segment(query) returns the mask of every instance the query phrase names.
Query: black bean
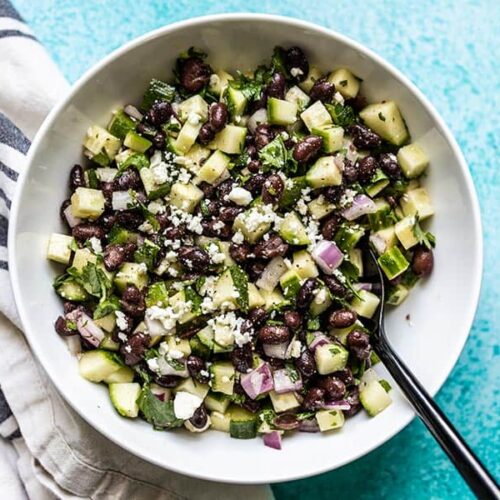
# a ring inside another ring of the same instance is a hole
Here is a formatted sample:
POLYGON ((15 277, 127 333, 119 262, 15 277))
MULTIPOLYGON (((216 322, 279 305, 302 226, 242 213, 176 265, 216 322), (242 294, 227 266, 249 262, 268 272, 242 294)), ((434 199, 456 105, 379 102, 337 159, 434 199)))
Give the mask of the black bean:
POLYGON ((285 78, 282 73, 274 73, 272 76, 270 81, 267 86, 265 91, 268 97, 273 97, 279 99, 284 99, 286 87, 286 83, 285 78))
POLYGON ((228 179, 223 182, 217 186, 217 196, 221 203, 228 203, 227 197, 230 193, 232 190, 234 186, 234 180, 232 179, 228 179))
POLYGON ((341 186, 330 186, 324 190, 324 195, 325 199, 331 203, 337 204, 340 200, 341 197, 344 192, 344 188, 341 186))
POLYGON ((401 167, 399 165, 397 159, 395 155, 390 153, 381 153, 378 158, 378 163, 383 171, 390 179, 395 180, 399 179, 401 177, 402 173, 401 167))
POLYGON ((248 243, 245 242, 241 244, 230 243, 229 251, 232 258, 238 263, 244 263, 247 261, 249 253, 250 253, 251 249, 248 243))
POLYGON ((330 102, 335 92, 335 85, 327 81, 326 76, 317 80, 313 85, 310 91, 309 95, 312 102, 319 101, 326 103, 330 102))
POLYGON ((346 184, 352 184, 356 182, 357 182, 358 176, 358 171, 356 167, 350 161, 345 159, 344 161, 343 176, 343 180, 344 180, 346 184))
POLYGON ((82 166, 75 164, 70 172, 69 183, 70 188, 73 193, 77 188, 86 186, 85 180, 84 173, 82 166))
POLYGON ((365 360, 369 358, 371 352, 371 348, 368 334, 359 330, 354 330, 349 333, 346 339, 351 352, 355 355, 358 359, 365 360))
POLYGON ((256 174, 251 176, 249 180, 245 183, 244 187, 251 192, 254 196, 260 194, 261 191, 264 184, 266 180, 266 176, 262 174, 256 174))
POLYGON ((267 325, 259 329, 258 336, 259 340, 264 344, 280 344, 286 342, 290 339, 290 333, 289 328, 285 326, 273 325, 267 325))
POLYGON ((196 409, 193 415, 189 420, 190 423, 197 429, 202 429, 206 426, 208 419, 208 415, 205 407, 202 403, 202 405, 196 409))
POLYGON ((299 358, 296 362, 296 367, 305 378, 309 378, 313 376, 316 372, 316 365, 315 361, 314 356, 308 349, 301 354, 299 358))
POLYGON ((346 328, 354 324, 357 319, 357 315, 355 311, 348 309, 341 309, 334 311, 330 314, 329 319, 329 323, 331 327, 338 328, 346 328))
POLYGON ((314 292, 318 285, 317 279, 313 278, 308 278, 302 285, 299 290, 296 301, 296 306, 300 309, 304 309, 308 308, 312 301, 314 297, 314 292))
POLYGON ((260 170, 262 166, 261 162, 258 160, 252 159, 247 165, 248 170, 252 173, 258 173, 260 170))
POLYGON ((300 423, 296 415, 292 413, 283 413, 274 418, 273 425, 282 430, 293 430, 299 427, 300 423))
POLYGON ((300 163, 305 163, 310 161, 316 157, 320 151, 322 146, 322 138, 315 136, 311 135, 306 137, 296 144, 293 150, 293 158, 300 163))
POLYGON ((211 73, 211 70, 209 66, 203 62, 203 60, 197 57, 192 57, 185 60, 182 64, 179 77, 180 83, 188 92, 195 93, 201 90, 209 81, 211 73))
POLYGON ((335 234, 339 226, 340 222, 340 218, 338 214, 334 214, 329 216, 322 222, 321 229, 322 236, 327 240, 332 241, 334 240, 335 234))
POLYGON ((217 237, 221 239, 227 239, 231 237, 233 233, 231 225, 225 223, 221 224, 222 221, 218 220, 214 220, 208 221, 202 221, 203 235, 211 237, 217 237))
POLYGON ((359 112, 360 111, 367 106, 368 102, 366 98, 360 94, 359 93, 356 97, 346 100, 345 103, 346 104, 352 107, 355 111, 359 112))
POLYGON ((175 240, 179 240, 185 236, 186 232, 186 226, 184 225, 180 225, 178 226, 174 226, 166 228, 164 233, 167 239, 175 241, 175 240))
POLYGON ((233 222, 236 218, 243 210, 242 208, 238 207, 234 207, 228 206, 230 207, 223 207, 220 211, 219 215, 219 219, 224 222, 233 222))
POLYGON ((260 150, 268 144, 275 138, 276 134, 274 130, 272 129, 270 125, 266 124, 259 124, 256 128, 254 133, 255 139, 255 145, 258 151, 260 150))
POLYGON ((150 336, 142 332, 138 332, 128 338, 126 342, 120 347, 120 352, 124 358, 125 364, 129 365, 133 365, 139 362, 142 358, 145 352, 149 347, 149 343, 151 339, 150 336))
POLYGON ((211 198, 214 194, 216 190, 216 186, 215 186, 203 181, 197 186, 203 191, 205 199, 206 198, 211 198))
POLYGON ((173 388, 177 386, 181 380, 184 380, 182 378, 177 376, 171 375, 165 375, 161 376, 156 376, 154 380, 159 385, 166 388, 173 388))
POLYGON ((198 247, 194 246, 185 246, 178 249, 177 253, 179 262, 188 270, 203 271, 207 269, 210 264, 210 257, 208 253, 204 250, 198 247))
POLYGON ((206 204, 206 209, 209 215, 216 215, 218 214, 221 207, 221 203, 216 200, 213 200, 206 204))
POLYGON ((82 223, 72 228, 72 235, 77 241, 82 242, 89 239, 93 237, 97 238, 101 240, 105 237, 105 233, 103 228, 98 225, 94 223, 82 223))
POLYGON ((249 275, 252 280, 255 281, 258 279, 266 267, 268 263, 261 261, 256 261, 251 264, 248 269, 249 275))
POLYGON ((370 182, 378 167, 378 164, 376 160, 373 156, 367 156, 358 161, 357 165, 358 175, 358 181, 362 184, 366 184, 370 182))
POLYGON ((415 274, 420 277, 425 277, 431 274, 434 265, 434 261, 433 254, 432 250, 422 246, 418 246, 414 251, 412 261, 412 269, 415 274))
POLYGON ((160 149, 160 150, 165 148, 166 140, 166 135, 163 131, 159 131, 153 136, 152 141, 156 149, 160 149))
POLYGON ((120 176, 114 179, 113 184, 113 189, 117 191, 126 191, 130 189, 137 190, 142 188, 143 186, 141 179, 138 172, 134 168, 129 168, 123 172, 120 176))
POLYGON ((256 245, 254 249, 254 253, 257 258, 267 259, 271 259, 277 256, 284 256, 288 250, 289 246, 279 235, 273 233, 267 240, 263 239, 256 245))
POLYGON ((342 399, 345 394, 346 388, 344 382, 335 376, 330 375, 321 378, 318 382, 318 384, 321 388, 325 390, 326 395, 327 399, 336 400, 342 399))
POLYGON ((247 134, 247 138, 250 138, 246 148, 246 151, 248 155, 252 160, 256 160, 258 157, 258 152, 253 141, 253 136, 247 134))
POLYGON ((209 375, 206 370, 205 362, 199 357, 192 354, 187 357, 186 364, 190 375, 196 380, 201 383, 208 383, 209 379, 210 379, 209 375))
POLYGON ((128 285, 123 292, 120 302, 121 307, 124 312, 130 316, 136 318, 143 316, 146 308, 144 296, 135 285, 128 285))
POLYGON ((284 188, 284 183, 281 177, 276 174, 272 174, 267 178, 262 187, 262 200, 267 204, 277 204, 281 198, 283 194, 284 188))
POLYGON ((108 245, 104 250, 103 259, 105 267, 109 271, 114 271, 120 267, 128 258, 130 258, 137 247, 134 243, 128 243, 124 245, 114 244, 108 245))
POLYGON ((59 212, 60 217, 65 224, 68 225, 69 225, 65 214, 65 210, 71 205, 71 201, 69 199, 65 199, 61 205, 59 212))
POLYGON ((64 337, 74 335, 78 333, 77 331, 71 329, 67 326, 67 322, 65 318, 61 316, 59 316, 56 321, 54 325, 56 333, 59 335, 64 337))
POLYGON ((268 316, 267 312, 266 311, 263 307, 258 307, 253 309, 249 311, 248 317, 251 322, 254 326, 259 326, 263 324, 266 320, 268 316))
POLYGON ((284 314, 284 322, 286 326, 293 330, 296 330, 302 326, 302 318, 301 314, 295 311, 286 311, 284 314))
POLYGON ((124 228, 132 230, 136 230, 138 226, 142 224, 145 218, 139 213, 135 211, 131 210, 126 210, 116 213, 116 223, 124 228))
POLYGON ((170 103, 163 101, 158 101, 153 103, 149 111, 145 114, 144 119, 149 123, 157 127, 161 126, 169 120, 173 113, 172 107, 170 103))
POLYGON ((209 123, 212 128, 215 132, 222 130, 227 122, 228 114, 228 110, 226 104, 220 102, 211 105, 209 111, 209 123))
POLYGON ((352 136, 353 142, 356 148, 363 149, 372 149, 377 147, 381 145, 381 140, 380 136, 365 126, 360 124, 350 125, 348 132, 352 136))
POLYGON ((311 411, 321 409, 324 404, 325 390, 319 387, 311 387, 307 392, 302 405, 306 409, 311 411))
POLYGON ((247 397, 243 403, 242 402, 242 407, 251 412, 251 413, 255 413, 259 411, 261 408, 261 402, 258 400, 253 400, 247 397))
POLYGON ((235 347, 231 354, 231 360, 236 370, 242 373, 246 373, 252 368, 253 362, 253 354, 252 350, 251 343, 247 343, 240 347, 235 347))
POLYGON ((337 378, 341 380, 345 385, 347 387, 351 386, 355 384, 355 380, 352 372, 350 368, 348 367, 333 373, 332 376, 337 378))
MULTIPOLYGON (((193 324, 178 332, 178 336, 182 339, 190 339, 195 335, 201 330, 201 326, 198 324, 193 324)), ((197 279, 199 275, 190 274, 186 274, 181 277, 182 281, 193 281, 197 279)))
POLYGON ((284 55, 285 65, 288 71, 291 75, 296 81, 300 82, 306 79, 309 71, 309 64, 303 50, 295 46, 290 48, 286 51, 284 55))
POLYGON ((346 297, 348 291, 346 287, 339 282, 338 279, 333 276, 326 276, 326 275, 322 277, 325 284, 333 295, 337 297, 342 298, 346 297))
POLYGON ((203 124, 200 130, 198 135, 198 139, 200 143, 205 145, 212 141, 214 138, 216 133, 210 124, 210 123, 206 122, 208 123, 203 124))

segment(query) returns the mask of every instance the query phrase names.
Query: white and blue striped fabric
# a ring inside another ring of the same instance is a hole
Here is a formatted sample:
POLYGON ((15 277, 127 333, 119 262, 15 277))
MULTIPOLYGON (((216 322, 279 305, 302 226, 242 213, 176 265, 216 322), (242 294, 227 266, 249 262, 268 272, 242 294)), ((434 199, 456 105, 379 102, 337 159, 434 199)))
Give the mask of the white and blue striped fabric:
MULTIPOLYGON (((147 463, 118 447, 96 432, 63 402, 32 354, 21 332, 8 276, 7 239, 9 214, 16 187, 16 182, 25 165, 25 158, 36 131, 54 103, 68 91, 68 85, 51 59, 18 14, 6 0, 0 0, 0 498, 11 500, 29 498, 40 500, 56 498, 73 499, 79 498, 106 499, 184 499, 223 500, 242 496, 250 500, 271 500, 272 493, 269 487, 229 485, 192 479, 169 472, 147 463)), ((52 330, 39 334, 56 335, 52 330)))

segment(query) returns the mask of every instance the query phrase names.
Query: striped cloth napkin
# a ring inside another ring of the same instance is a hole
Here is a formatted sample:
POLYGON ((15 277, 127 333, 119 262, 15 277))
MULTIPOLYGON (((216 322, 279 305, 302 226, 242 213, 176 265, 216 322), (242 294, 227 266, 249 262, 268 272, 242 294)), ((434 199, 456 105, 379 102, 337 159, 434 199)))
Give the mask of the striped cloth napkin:
MULTIPOLYGON (((241 497, 251 500, 272 499, 272 492, 268 486, 249 486, 229 485, 193 479, 170 472, 145 462, 123 450, 96 432, 63 402, 44 372, 33 357, 21 332, 9 281, 7 255, 7 236, 9 212, 18 177, 24 167, 26 154, 36 131, 55 101, 67 92, 68 85, 53 62, 17 13, 6 0, 0 0, 0 497, 10 500, 29 498, 40 500, 55 498, 184 499, 220 500, 241 497)), ((49 335, 54 332, 42 332, 49 335)))

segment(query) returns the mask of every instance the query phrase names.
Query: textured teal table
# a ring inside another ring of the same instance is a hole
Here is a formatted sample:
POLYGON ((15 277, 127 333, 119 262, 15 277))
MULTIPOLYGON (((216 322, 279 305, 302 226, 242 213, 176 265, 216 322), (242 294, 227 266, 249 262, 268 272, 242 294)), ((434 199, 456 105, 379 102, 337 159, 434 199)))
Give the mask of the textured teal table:
MULTIPOLYGON (((500 318, 500 261, 497 256, 500 249, 500 135, 498 116, 500 105, 499 61, 500 3, 496 0, 422 0, 418 2, 343 0, 317 2, 291 1, 196 1, 126 0, 13 0, 16 6, 48 49, 69 80, 74 81, 88 68, 111 51, 130 39, 168 23, 198 15, 251 10, 300 17, 332 28, 366 45, 380 54, 411 78, 429 98, 450 126, 464 152, 473 175, 481 204, 486 241, 485 270, 481 302, 471 336, 459 361, 437 399, 475 450, 496 476, 500 477, 500 348, 499 344, 500 318)), ((377 498, 410 499, 449 498, 463 499, 471 496, 461 479, 420 422, 416 421, 385 445, 358 461, 333 472, 305 480, 275 485, 274 490, 278 499, 377 498)))

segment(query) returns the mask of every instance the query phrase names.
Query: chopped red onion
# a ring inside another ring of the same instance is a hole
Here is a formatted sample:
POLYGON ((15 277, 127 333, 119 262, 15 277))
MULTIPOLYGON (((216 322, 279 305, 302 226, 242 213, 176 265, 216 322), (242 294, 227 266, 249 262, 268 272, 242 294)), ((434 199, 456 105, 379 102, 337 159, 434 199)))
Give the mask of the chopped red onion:
POLYGON ((258 367, 250 372, 241 376, 241 385, 248 396, 252 399, 254 399, 260 395, 271 391, 274 387, 272 374, 269 366, 267 363, 263 363, 258 367))
POLYGON ((252 134, 256 131, 255 130, 259 124, 266 123, 268 122, 267 111, 265 108, 262 108, 258 110, 253 114, 252 114, 247 123, 247 127, 252 134))
POLYGON ((325 401, 322 406, 322 409, 329 410, 343 410, 347 411, 351 409, 351 407, 350 403, 344 400, 340 400, 338 401, 325 401))
POLYGON ((289 343, 285 342, 280 344, 263 344, 263 348, 265 355, 272 358, 281 359, 286 359, 286 356, 289 343))
POLYGON ((274 371, 273 376, 274 384, 274 388, 275 392, 280 394, 290 392, 297 391, 301 390, 303 386, 301 378, 299 373, 295 370, 296 375, 297 379, 293 381, 290 376, 290 372, 287 368, 274 371))
POLYGON ((342 214, 344 218, 350 221, 354 220, 366 214, 375 212, 377 208, 375 204, 372 199, 367 196, 363 194, 359 194, 354 197, 352 205, 347 208, 343 210, 342 214))
POLYGON ((187 368, 187 360, 184 358, 178 359, 172 360, 171 359, 172 364, 164 357, 160 356, 156 358, 158 361, 159 371, 161 375, 165 375, 169 376, 171 375, 180 377, 185 378, 189 377, 189 372, 187 368), (177 366, 181 363, 182 367, 177 366))
POLYGON ((70 313, 65 317, 71 321, 75 321, 78 331, 83 338, 95 347, 99 347, 100 343, 104 339, 105 335, 104 331, 86 314, 79 310, 75 310, 70 313))
POLYGON ((112 206, 113 210, 121 211, 130 208, 133 204, 133 199, 128 191, 116 191, 112 193, 112 206))
POLYGON ((356 290, 360 290, 371 291, 373 287, 373 284, 371 283, 360 283, 362 282, 355 284, 354 287, 356 290))
POLYGON ((314 338, 310 343, 308 346, 309 350, 314 353, 317 348, 323 345, 332 343, 331 342, 331 340, 326 336, 320 333, 316 333, 314 338))
POLYGON ((153 383, 150 387, 151 392, 160 400, 162 401, 166 401, 170 400, 171 393, 171 389, 161 387, 154 384, 153 383))
POLYGON ((277 450, 281 450, 281 433, 277 431, 271 431, 273 432, 266 433, 263 435, 264 445, 277 450))
POLYGON ((315 245, 311 254, 314 261, 316 262, 323 272, 330 275, 342 262, 344 257, 340 249, 332 241, 323 240, 315 245))
POLYGON ((315 418, 311 418, 311 419, 302 420, 300 423, 298 430, 302 432, 315 433, 320 431, 319 426, 315 418))
POLYGON ((134 106, 129 104, 129 105, 125 105, 124 112, 131 117, 137 119, 135 120, 141 121, 143 117, 143 114, 134 106))
POLYGON ((71 205, 69 205, 63 212, 67 222, 70 228, 74 227, 82 222, 82 219, 79 218, 74 216, 73 214, 71 205))
POLYGON ((256 282, 257 286, 262 289, 270 292, 274 290, 278 283, 281 276, 287 271, 287 267, 283 258, 279 256, 272 259, 266 267, 259 278, 256 282))

